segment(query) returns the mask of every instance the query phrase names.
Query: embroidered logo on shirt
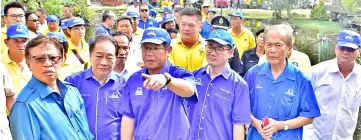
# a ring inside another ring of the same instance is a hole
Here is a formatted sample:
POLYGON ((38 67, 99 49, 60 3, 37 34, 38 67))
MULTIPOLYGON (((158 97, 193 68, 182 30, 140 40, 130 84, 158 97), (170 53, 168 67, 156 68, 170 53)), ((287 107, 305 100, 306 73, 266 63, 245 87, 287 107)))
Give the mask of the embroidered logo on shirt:
POLYGON ((222 88, 220 88, 220 90, 228 94, 230 94, 230 92, 229 91, 222 88))
POLYGON ((291 96, 295 96, 294 93, 293 89, 289 89, 284 93, 291 96))
POLYGON ((196 80, 195 78, 195 84, 198 85, 202 85, 202 83, 201 78, 197 78, 196 80))
POLYGON ((138 87, 135 93, 135 95, 143 95, 142 87, 138 87))
POLYGON ((255 88, 260 89, 262 88, 260 84, 260 82, 258 82, 255 88))
POLYGON ((299 63, 297 62, 292 62, 292 64, 298 67, 299 65, 299 63))
POLYGON ((204 51, 201 47, 199 50, 199 55, 201 55, 205 52, 204 51))
POLYGON ((244 41, 247 41, 247 39, 244 39, 244 41))

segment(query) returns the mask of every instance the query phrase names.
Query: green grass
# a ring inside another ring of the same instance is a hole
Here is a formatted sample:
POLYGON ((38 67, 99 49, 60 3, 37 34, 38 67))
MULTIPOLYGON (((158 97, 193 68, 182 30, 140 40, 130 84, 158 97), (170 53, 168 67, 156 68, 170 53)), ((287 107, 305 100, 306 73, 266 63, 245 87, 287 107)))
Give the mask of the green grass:
POLYGON ((319 32, 330 33, 337 33, 341 30, 343 29, 341 25, 337 23, 329 21, 326 21, 310 20, 296 19, 289 22, 299 27, 300 27, 305 30, 311 30, 319 32))

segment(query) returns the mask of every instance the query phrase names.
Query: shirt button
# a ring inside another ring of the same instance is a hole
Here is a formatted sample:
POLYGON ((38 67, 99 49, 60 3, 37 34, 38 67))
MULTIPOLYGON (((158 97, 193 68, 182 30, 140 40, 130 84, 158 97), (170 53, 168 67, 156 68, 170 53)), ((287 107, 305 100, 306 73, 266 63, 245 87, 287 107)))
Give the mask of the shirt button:
POLYGON ((207 96, 210 96, 208 93, 207 96))
POLYGON ((205 117, 202 117, 202 119, 205 119, 205 117))
POLYGON ((275 96, 275 94, 271 94, 271 96, 275 96))
POLYGON ((211 86, 214 84, 210 83, 211 86))
MULTIPOLYGON (((80 133, 80 130, 78 130, 78 133, 80 133)), ((99 130, 98 129, 98 131, 99 131, 99 130)))
POLYGON ((206 104, 204 107, 207 108, 206 104))
POLYGON ((268 105, 268 109, 271 109, 273 107, 269 106, 268 105))

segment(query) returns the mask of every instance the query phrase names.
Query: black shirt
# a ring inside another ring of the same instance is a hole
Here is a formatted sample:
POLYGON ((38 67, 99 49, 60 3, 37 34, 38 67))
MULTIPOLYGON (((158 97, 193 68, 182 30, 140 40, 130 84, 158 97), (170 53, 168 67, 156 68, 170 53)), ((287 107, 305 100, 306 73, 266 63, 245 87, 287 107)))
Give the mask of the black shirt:
POLYGON ((259 58, 256 52, 256 48, 257 48, 257 47, 250 49, 249 49, 245 51, 244 52, 242 56, 241 62, 242 61, 240 76, 241 75, 243 78, 244 76, 249 69, 255 65, 257 65, 259 60, 259 58))

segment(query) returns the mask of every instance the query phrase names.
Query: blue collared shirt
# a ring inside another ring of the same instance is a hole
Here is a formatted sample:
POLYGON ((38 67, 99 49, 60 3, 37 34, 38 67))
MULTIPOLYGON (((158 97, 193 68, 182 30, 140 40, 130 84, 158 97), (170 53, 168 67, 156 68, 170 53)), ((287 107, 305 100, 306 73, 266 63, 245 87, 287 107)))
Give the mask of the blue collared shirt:
POLYGON ((62 139, 83 140, 94 139, 89 129, 85 111, 84 103, 77 88, 75 86, 68 83, 57 80, 57 84, 59 88, 60 94, 55 92, 44 84, 34 77, 32 78, 23 89, 18 96, 10 112, 10 124, 12 135, 14 140, 35 139, 35 140, 42 139, 62 139))
POLYGON ((139 22, 138 27, 144 29, 144 30, 150 27, 158 27, 157 24, 158 26, 157 20, 151 17, 147 17, 149 18, 145 21, 144 21, 140 18, 139 22))
POLYGON ((208 21, 204 21, 202 24, 202 28, 200 32, 200 34, 204 39, 208 39, 209 34, 212 32, 212 26, 208 21))
POLYGON ((104 34, 103 35, 105 34, 106 35, 111 35, 111 29, 106 27, 104 24, 102 24, 96 28, 95 36, 96 35, 104 34))
MULTIPOLYGON (((254 117, 260 120, 265 117, 271 118, 280 121, 284 121, 296 118, 300 116, 308 118, 314 118, 320 116, 320 111, 311 82, 307 76, 297 68, 289 62, 287 62, 285 69, 275 81, 271 71, 271 65, 267 62, 253 66, 246 74, 245 79, 249 85, 250 92, 251 112, 254 117)), ((303 126, 298 128, 285 131, 281 130, 273 134, 272 140, 281 140, 285 139, 289 140, 294 139, 302 139, 303 126)), ((254 127, 250 126, 248 137, 248 139, 262 139, 259 133, 254 127)))
POLYGON ((247 83, 236 72, 232 70, 228 64, 220 75, 216 76, 213 80, 210 78, 208 66, 203 67, 193 72, 196 79, 196 84, 199 97, 199 101, 196 105, 192 104, 190 106, 191 124, 190 139, 193 140, 203 139, 206 140, 229 140, 233 139, 233 124, 248 124, 251 122, 250 113, 250 108, 249 91, 247 83))
MULTIPOLYGON (((184 101, 191 103, 198 103, 197 94, 195 91, 194 95, 188 98, 181 97, 165 87, 158 91, 148 90, 143 87, 143 83, 146 79, 141 76, 142 73, 147 73, 147 68, 143 68, 143 69, 133 74, 129 79, 122 91, 122 100, 120 110, 121 114, 134 119, 135 120, 134 139, 160 139, 165 140, 169 139, 176 140, 183 140, 187 138, 190 126, 187 116, 184 101)), ((173 65, 167 61, 160 72, 161 73, 168 73, 175 78, 180 78, 185 80, 195 87, 193 74, 184 69, 173 65)))
POLYGON ((79 72, 66 78, 65 80, 77 86, 84 101, 86 109, 86 113, 88 120, 90 130, 96 139, 120 139, 120 133, 121 115, 118 111, 119 104, 121 97, 120 90, 125 84, 125 80, 118 75, 114 72, 111 72, 107 81, 102 85, 93 77, 93 73, 91 67, 89 69, 79 72))

